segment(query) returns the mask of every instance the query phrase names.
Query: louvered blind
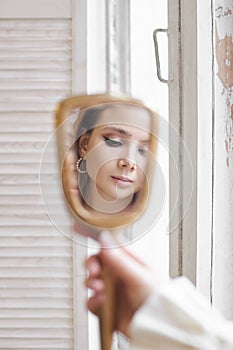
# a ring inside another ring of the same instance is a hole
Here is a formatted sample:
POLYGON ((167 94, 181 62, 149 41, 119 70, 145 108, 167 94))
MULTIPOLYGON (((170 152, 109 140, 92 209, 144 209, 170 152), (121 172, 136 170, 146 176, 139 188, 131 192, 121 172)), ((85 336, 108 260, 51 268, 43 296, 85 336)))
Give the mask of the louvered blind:
MULTIPOLYGON (((71 94, 71 19, 0 19, 0 187, 0 349, 19 349, 23 350, 36 349, 73 349, 73 273, 72 242, 59 233, 49 219, 41 198, 39 181, 40 161, 43 149, 53 129, 53 111, 57 101, 71 94)), ((62 208, 56 208, 56 199, 59 194, 53 191, 52 183, 55 172, 55 155, 46 166, 47 185, 49 197, 54 208, 62 216, 62 208)))

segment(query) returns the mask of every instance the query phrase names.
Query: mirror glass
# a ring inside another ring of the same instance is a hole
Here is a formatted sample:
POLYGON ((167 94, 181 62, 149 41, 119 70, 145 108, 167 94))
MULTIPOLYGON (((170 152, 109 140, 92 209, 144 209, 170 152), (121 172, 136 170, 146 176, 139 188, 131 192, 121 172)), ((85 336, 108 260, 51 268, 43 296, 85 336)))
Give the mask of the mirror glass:
POLYGON ((86 95, 84 96, 74 96, 63 101, 59 105, 56 112, 56 135, 58 147, 60 177, 64 195, 68 208, 78 222, 98 230, 120 228, 130 224, 139 218, 146 208, 149 196, 155 164, 157 119, 157 115, 142 103, 134 99, 107 95, 86 95))

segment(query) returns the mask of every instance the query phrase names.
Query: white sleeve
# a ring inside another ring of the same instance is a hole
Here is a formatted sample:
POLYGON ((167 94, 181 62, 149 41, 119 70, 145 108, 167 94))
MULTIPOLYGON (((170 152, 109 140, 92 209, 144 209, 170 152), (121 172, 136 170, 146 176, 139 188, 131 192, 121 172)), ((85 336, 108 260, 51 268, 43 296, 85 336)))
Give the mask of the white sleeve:
POLYGON ((233 350, 233 323, 224 319, 221 314, 212 308, 209 303, 195 288, 185 277, 179 277, 171 281, 157 293, 153 293, 146 302, 136 313, 132 321, 130 330, 131 340, 131 345, 130 349, 139 350, 145 349, 158 350, 233 350))

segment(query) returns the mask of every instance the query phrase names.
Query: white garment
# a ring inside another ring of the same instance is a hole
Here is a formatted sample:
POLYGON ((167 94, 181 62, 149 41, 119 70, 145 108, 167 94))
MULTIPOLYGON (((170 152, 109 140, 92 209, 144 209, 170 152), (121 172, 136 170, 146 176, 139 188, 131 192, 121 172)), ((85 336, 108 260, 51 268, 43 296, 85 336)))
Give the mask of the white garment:
POLYGON ((171 281, 157 293, 153 293, 146 302, 136 313, 132 321, 130 330, 131 338, 130 350, 150 350, 189 350, 193 349, 198 350, 233 350, 233 323, 224 319, 222 315, 212 308, 209 303, 195 288, 185 277, 179 277, 171 281))

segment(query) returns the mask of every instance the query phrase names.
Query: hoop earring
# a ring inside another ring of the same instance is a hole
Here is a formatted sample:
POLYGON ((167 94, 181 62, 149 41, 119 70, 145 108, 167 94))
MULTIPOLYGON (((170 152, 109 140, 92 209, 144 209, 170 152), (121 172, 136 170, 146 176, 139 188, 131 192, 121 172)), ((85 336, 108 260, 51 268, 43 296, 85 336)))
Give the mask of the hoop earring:
POLYGON ((81 156, 76 163, 76 171, 77 169, 78 173, 83 174, 87 173, 87 170, 82 170, 80 169, 81 163, 83 160, 83 159, 81 156))

